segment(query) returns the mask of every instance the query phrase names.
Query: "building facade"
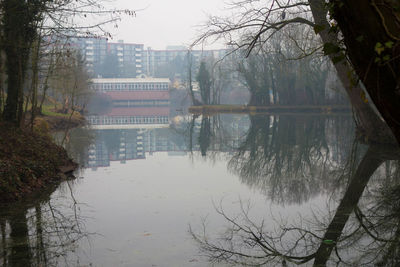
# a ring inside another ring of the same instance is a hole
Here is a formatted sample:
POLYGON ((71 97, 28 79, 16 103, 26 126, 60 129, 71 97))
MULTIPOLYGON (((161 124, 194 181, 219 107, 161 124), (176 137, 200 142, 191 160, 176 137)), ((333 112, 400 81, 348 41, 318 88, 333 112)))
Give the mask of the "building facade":
POLYGON ((143 60, 143 56, 144 44, 126 43, 120 39, 119 41, 115 43, 109 42, 107 48, 108 46, 108 53, 110 53, 117 56, 119 64, 121 69, 121 73, 123 77, 136 77, 140 75, 144 72, 143 60))
POLYGON ((116 57, 118 62, 120 71, 117 77, 112 78, 134 78, 144 74, 150 77, 164 77, 167 75, 160 75, 160 69, 164 68, 175 73, 178 78, 181 76, 186 75, 188 67, 191 63, 193 69, 195 70, 199 67, 201 60, 210 59, 218 60, 226 56, 229 50, 225 49, 211 50, 189 50, 183 46, 169 46, 164 50, 155 50, 150 48, 144 49, 144 44, 134 43, 125 43, 122 39, 115 42, 109 42, 107 38, 99 37, 100 38, 88 37, 71 37, 67 39, 68 46, 79 51, 86 60, 88 69, 96 77, 107 77, 99 71, 105 62, 108 56, 116 57))
POLYGON ((74 37, 69 39, 69 43, 71 47, 78 50, 85 59, 87 64, 88 69, 90 72, 94 72, 95 67, 101 65, 104 61, 107 55, 107 38, 92 38, 74 37))
POLYGON ((68 39, 69 46, 79 51, 86 60, 89 71, 96 74, 106 60, 106 57, 111 55, 117 57, 117 58, 121 72, 120 76, 127 77, 136 77, 142 74, 144 70, 143 61, 143 52, 144 46, 143 44, 129 43, 125 43, 121 39, 117 42, 108 42, 108 38, 79 37, 73 37, 68 39))
POLYGON ((128 78, 124 79, 120 78, 116 79, 97 78, 92 80, 91 86, 93 91, 107 95, 111 99, 113 106, 111 110, 106 114, 99 116, 89 116, 88 121, 93 125, 100 129, 124 127, 129 128, 135 125, 147 125, 160 126, 169 124, 169 103, 170 99, 169 90, 169 80, 158 78, 128 78))
POLYGON ((143 53, 143 59, 144 73, 149 76, 156 77, 158 76, 158 70, 164 67, 176 67, 175 72, 178 74, 186 74, 189 66, 191 64, 193 69, 197 69, 199 67, 201 60, 211 59, 218 60, 223 58, 229 51, 225 49, 213 50, 189 50, 181 46, 179 50, 178 47, 170 47, 175 49, 158 50, 154 50, 148 47, 143 53))

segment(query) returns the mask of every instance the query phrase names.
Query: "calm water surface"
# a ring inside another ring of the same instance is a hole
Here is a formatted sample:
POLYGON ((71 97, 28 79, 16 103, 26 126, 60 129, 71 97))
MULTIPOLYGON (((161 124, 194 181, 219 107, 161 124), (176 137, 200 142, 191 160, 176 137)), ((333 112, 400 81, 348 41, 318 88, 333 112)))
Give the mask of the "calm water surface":
POLYGON ((397 152, 387 148, 368 147, 354 142, 354 127, 350 116, 270 116, 226 115, 213 117, 181 117, 166 125, 119 125, 74 130, 68 134, 66 146, 70 153, 83 167, 76 175, 78 179, 63 183, 56 189, 19 204, 3 207, 1 213, 1 264, 9 266, 225 266, 247 264, 267 266, 279 266, 300 263, 311 266, 318 262, 329 266, 366 265, 396 266, 398 257, 399 219, 396 210, 398 174, 397 152))

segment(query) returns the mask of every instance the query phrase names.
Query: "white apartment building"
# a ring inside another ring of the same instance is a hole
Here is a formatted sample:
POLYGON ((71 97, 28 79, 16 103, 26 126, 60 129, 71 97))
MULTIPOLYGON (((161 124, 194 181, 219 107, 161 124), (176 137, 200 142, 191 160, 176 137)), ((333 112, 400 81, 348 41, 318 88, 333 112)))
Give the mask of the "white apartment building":
POLYGON ((149 76, 155 76, 156 74, 157 67, 170 64, 179 57, 181 61, 183 61, 186 68, 188 65, 188 61, 189 55, 192 59, 192 67, 196 69, 200 64, 201 60, 208 58, 214 58, 216 61, 222 58, 228 53, 228 49, 210 50, 191 50, 189 53, 189 50, 182 47, 170 47, 175 49, 158 50, 154 50, 149 47, 143 53, 143 59, 144 73, 149 76))
POLYGON ((126 43, 120 39, 117 43, 108 42, 108 52, 113 54, 117 56, 121 67, 124 68, 130 68, 136 71, 136 73, 132 73, 131 77, 135 77, 140 75, 144 72, 143 57, 144 44, 126 43))
POLYGON ((101 64, 104 60, 107 54, 107 38, 91 38, 75 37, 70 39, 71 46, 79 50, 86 61, 89 71, 94 72, 94 66, 101 64))
POLYGON ((71 46, 79 50, 86 60, 89 71, 94 72, 96 66, 103 64, 105 59, 108 54, 113 54, 117 56, 121 68, 125 70, 125 76, 135 77, 141 75, 143 72, 143 44, 125 43, 121 40, 115 43, 111 42, 108 42, 107 38, 97 38, 75 37, 70 39, 71 46))
POLYGON ((189 55, 191 58, 192 69, 197 69, 202 59, 212 58, 217 61, 222 58, 230 51, 226 49, 212 50, 191 50, 190 54, 188 49, 183 46, 171 46, 164 50, 154 50, 149 47, 145 50, 143 44, 131 43, 126 43, 122 40, 115 42, 109 42, 107 38, 79 37, 73 37, 68 40, 71 46, 79 50, 86 60, 89 71, 96 73, 95 69, 103 64, 107 56, 111 54, 117 56, 122 73, 122 77, 133 78, 144 74, 150 77, 156 77, 157 68, 164 66, 170 66, 174 61, 178 61, 182 62, 179 72, 185 74, 187 71, 189 55))

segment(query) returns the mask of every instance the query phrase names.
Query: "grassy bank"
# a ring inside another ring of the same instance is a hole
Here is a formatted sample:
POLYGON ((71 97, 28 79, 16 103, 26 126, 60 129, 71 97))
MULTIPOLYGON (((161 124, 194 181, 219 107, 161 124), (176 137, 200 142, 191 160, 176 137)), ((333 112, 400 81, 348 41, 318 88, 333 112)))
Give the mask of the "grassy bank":
POLYGON ((38 116, 35 123, 36 125, 43 124, 42 121, 46 121, 48 129, 51 131, 58 131, 77 127, 81 126, 85 124, 85 119, 79 112, 67 113, 67 114, 56 112, 53 105, 44 105, 42 109, 42 114, 38 116))
POLYGON ((193 114, 197 114, 199 115, 203 114, 207 115, 211 115, 219 113, 239 113, 262 114, 292 114, 296 113, 319 114, 346 113, 351 112, 351 107, 347 106, 277 106, 273 105, 269 106, 257 106, 235 105, 203 105, 201 106, 193 106, 189 107, 189 112, 193 114))

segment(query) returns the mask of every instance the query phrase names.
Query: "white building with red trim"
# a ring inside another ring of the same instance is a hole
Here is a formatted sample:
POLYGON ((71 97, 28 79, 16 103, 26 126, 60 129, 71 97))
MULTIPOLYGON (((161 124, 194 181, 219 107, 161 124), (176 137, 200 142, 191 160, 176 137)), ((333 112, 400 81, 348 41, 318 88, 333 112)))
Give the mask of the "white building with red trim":
POLYGON ((169 79, 159 78, 101 78, 93 79, 91 86, 94 91, 108 95, 112 101, 114 107, 106 114, 99 116, 89 116, 88 119, 91 125, 101 129, 113 128, 157 127, 164 126, 169 124, 169 102, 170 98, 169 91, 169 79))

